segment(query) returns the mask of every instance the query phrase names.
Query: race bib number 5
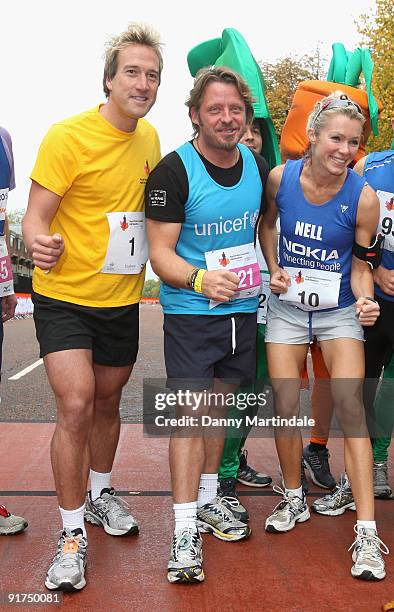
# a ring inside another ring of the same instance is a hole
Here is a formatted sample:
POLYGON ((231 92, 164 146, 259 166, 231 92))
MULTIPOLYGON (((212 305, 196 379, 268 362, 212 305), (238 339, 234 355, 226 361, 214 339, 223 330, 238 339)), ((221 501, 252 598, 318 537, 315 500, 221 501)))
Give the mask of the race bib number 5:
POLYGON ((291 276, 291 284, 288 288, 287 292, 279 295, 279 299, 292 304, 303 310, 308 311, 322 310, 337 307, 339 297, 341 278, 341 273, 302 268, 286 267, 283 269, 291 276))
POLYGON ((115 213, 107 213, 107 218, 109 226, 110 232, 105 259, 101 272, 111 274, 139 274, 143 269, 148 257, 148 250, 145 225, 145 216, 143 212, 117 212, 115 213))
MULTIPOLYGON (((207 252, 205 254, 206 265, 208 270, 224 269, 236 273, 240 280, 234 300, 254 297, 258 295, 261 281, 260 276, 260 272, 255 250, 253 243, 207 252)), ((212 300, 210 302, 210 309, 216 306, 220 303, 212 300)))
POLYGON ((8 253, 6 242, 4 236, 0 236, 0 298, 5 297, 14 293, 13 280, 12 270, 11 265, 10 259, 8 253))

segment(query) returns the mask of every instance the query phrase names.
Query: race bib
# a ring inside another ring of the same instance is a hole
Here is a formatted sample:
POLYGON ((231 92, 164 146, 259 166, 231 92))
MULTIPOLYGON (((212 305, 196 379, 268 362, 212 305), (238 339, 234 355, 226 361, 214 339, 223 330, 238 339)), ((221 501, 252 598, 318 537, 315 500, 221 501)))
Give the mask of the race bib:
POLYGON ((13 278, 10 258, 9 257, 6 243, 5 236, 0 236, 0 298, 5 297, 14 293, 13 278))
POLYGON ((378 190, 377 193, 380 203, 380 211, 379 230, 385 237, 384 246, 383 248, 394 253, 394 194, 392 193, 378 190))
POLYGON ((7 209, 7 205, 8 199, 9 188, 2 188, 4 189, 0 189, 0 236, 4 235, 4 231, 5 217, 7 209))
POLYGON ((270 275, 261 270, 261 283, 259 295, 259 303, 257 313, 257 324, 266 324, 267 316, 267 309, 268 299, 271 293, 270 286, 270 275))
MULTIPOLYGON (((253 242, 248 244, 207 252, 205 254, 206 265, 208 270, 224 269, 236 273, 240 280, 236 294, 233 300, 243 299, 258 296, 260 285, 260 271, 253 242)), ((213 308, 221 303, 210 299, 209 308, 213 308)))
POLYGON ((115 213, 107 213, 107 218, 110 230, 110 234, 104 264, 100 272, 111 274, 139 274, 143 269, 148 258, 148 249, 145 224, 145 216, 143 212, 117 212, 115 213))
POLYGON ((341 278, 341 273, 305 268, 284 267, 284 270, 291 276, 291 284, 288 288, 287 292, 279 295, 279 299, 292 304, 305 311, 315 311, 338 307, 341 278))

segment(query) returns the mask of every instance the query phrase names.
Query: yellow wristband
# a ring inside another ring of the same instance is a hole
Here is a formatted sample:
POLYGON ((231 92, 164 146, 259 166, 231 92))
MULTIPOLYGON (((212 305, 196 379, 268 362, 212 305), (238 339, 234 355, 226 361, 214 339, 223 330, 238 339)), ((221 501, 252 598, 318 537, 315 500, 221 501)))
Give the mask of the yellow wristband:
POLYGON ((196 276, 194 284, 194 291, 197 293, 202 293, 202 281, 204 276, 207 271, 208 270, 203 269, 199 269, 196 276))

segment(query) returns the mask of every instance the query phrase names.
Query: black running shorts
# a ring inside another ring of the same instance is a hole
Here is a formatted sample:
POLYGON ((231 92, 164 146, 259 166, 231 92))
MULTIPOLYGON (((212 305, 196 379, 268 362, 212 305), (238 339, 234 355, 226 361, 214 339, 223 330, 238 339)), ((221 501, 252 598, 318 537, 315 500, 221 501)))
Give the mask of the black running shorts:
POLYGON ((139 331, 139 303, 127 306, 100 308, 83 306, 43 296, 33 292, 32 297, 34 305, 34 318, 36 329, 36 334, 40 347, 40 357, 44 357, 50 353, 73 349, 88 349, 92 351, 93 362, 99 365, 121 367, 135 363, 138 351, 139 331))

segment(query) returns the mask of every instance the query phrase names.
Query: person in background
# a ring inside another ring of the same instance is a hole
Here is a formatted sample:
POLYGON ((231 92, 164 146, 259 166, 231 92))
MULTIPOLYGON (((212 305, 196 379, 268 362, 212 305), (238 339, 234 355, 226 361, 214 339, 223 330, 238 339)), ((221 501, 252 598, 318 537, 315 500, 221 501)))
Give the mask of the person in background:
MULTIPOLYGON (((218 472, 219 485, 218 496, 234 499, 231 509, 235 517, 242 521, 248 521, 249 515, 245 507, 241 504, 236 492, 236 481, 247 486, 260 488, 268 486, 272 482, 272 478, 266 474, 256 470, 248 464, 248 452, 244 446, 251 427, 244 425, 239 429, 230 428, 227 432, 221 461, 218 472)), ((261 387, 268 378, 267 360, 264 340, 266 309, 266 303, 269 291, 268 284, 263 281, 269 279, 267 267, 261 252, 258 242, 256 246, 257 257, 262 277, 262 285, 259 297, 259 308, 257 314, 257 378, 261 387)), ((252 122, 247 125, 245 132, 240 141, 261 158, 261 165, 264 172, 264 185, 268 176, 269 170, 267 162, 261 155, 263 140, 261 128, 261 119, 254 118, 252 122)), ((258 409, 258 405, 249 407, 242 413, 243 418, 247 415, 252 418, 258 409)), ((229 409, 228 417, 239 416, 239 409, 229 409)))
MULTIPOLYGON (((17 304, 17 299, 14 292, 11 263, 8 254, 8 249, 7 245, 8 239, 7 206, 9 192, 15 188, 15 178, 11 136, 4 128, 0 126, 0 386, 1 383, 2 349, 4 328, 3 327, 4 323, 13 317, 17 304)), ((11 514, 4 505, 0 505, 0 535, 13 535, 21 532, 29 525, 24 518, 11 514)))

